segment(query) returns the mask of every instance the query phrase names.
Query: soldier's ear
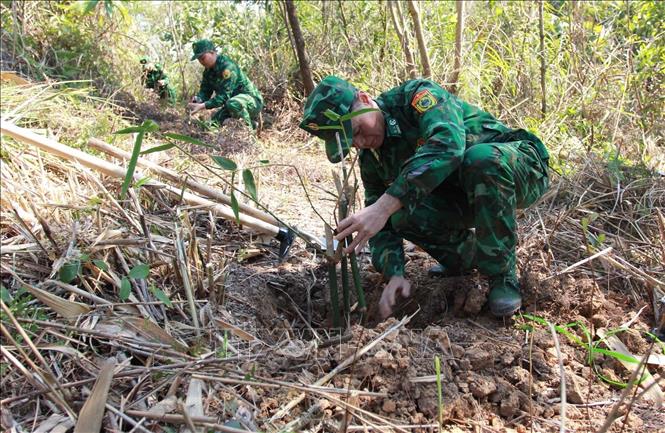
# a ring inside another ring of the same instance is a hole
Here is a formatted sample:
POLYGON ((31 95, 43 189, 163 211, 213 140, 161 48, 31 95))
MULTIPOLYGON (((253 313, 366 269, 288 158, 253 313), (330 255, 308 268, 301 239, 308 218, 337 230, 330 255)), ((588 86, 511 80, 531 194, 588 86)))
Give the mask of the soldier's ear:
POLYGON ((364 105, 372 105, 372 97, 367 93, 361 90, 359 90, 356 95, 356 98, 354 102, 354 106, 356 103, 360 103, 364 105))

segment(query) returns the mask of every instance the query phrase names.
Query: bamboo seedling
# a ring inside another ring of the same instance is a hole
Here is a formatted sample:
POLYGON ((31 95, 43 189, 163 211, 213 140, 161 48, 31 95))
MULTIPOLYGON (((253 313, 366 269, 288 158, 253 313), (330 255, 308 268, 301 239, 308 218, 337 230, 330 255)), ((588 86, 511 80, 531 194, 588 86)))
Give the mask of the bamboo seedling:
POLYGON ((339 300, 336 267, 336 262, 334 259, 335 253, 333 245, 333 234, 330 225, 325 225, 326 235, 326 243, 327 247, 326 256, 329 283, 332 318, 332 322, 333 328, 340 328, 339 300))
POLYGON ((443 405, 442 390, 441 373, 441 369, 440 360, 439 356, 435 356, 434 362, 435 366, 436 382, 437 390, 438 412, 439 429, 442 429, 443 421, 443 405))

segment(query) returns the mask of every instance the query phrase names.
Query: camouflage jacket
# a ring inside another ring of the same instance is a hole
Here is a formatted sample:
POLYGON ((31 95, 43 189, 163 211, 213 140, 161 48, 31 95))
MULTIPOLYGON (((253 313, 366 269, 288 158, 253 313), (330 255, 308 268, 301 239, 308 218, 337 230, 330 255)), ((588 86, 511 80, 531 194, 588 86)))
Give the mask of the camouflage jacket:
POLYGON ((151 69, 144 72, 144 84, 146 88, 155 89, 159 90, 160 86, 158 82, 163 79, 163 86, 168 85, 168 77, 160 66, 156 66, 155 69, 151 69))
POLYGON ((263 100, 259 91, 234 61, 223 55, 218 54, 216 63, 213 67, 204 71, 199 91, 197 95, 204 104, 207 109, 215 108, 224 106, 228 99, 239 94, 248 94, 252 96, 256 99, 259 106, 263 106, 263 100))
MULTIPOLYGON (((359 155, 361 176, 365 190, 365 207, 373 204, 382 194, 387 193, 399 199, 406 211, 412 213, 422 199, 433 192, 441 193, 451 186, 458 185, 456 172, 462 161, 465 150, 478 143, 501 142, 528 140, 533 141, 544 165, 547 164, 548 154, 542 142, 534 135, 524 130, 512 130, 488 113, 457 98, 432 81, 421 79, 407 81, 401 85, 381 94, 376 101, 384 116, 386 125, 386 134, 382 146, 376 150, 361 150, 359 155)), ((403 240, 395 233, 389 219, 386 226, 369 241, 373 262, 380 263, 386 277, 404 274, 403 240)))

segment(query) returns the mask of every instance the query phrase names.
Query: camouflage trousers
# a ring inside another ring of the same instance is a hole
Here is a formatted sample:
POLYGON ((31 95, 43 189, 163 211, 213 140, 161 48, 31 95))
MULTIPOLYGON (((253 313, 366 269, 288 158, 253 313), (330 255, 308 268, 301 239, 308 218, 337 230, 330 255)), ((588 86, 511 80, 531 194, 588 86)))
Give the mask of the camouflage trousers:
POLYGON ((466 150, 462 164, 458 170, 410 213, 403 209, 391 216, 392 227, 400 236, 418 245, 451 272, 455 272, 476 268, 485 275, 491 276, 514 273, 516 264, 515 250, 517 241, 516 222, 516 209, 529 207, 547 190, 549 184, 546 167, 529 141, 515 141, 504 143, 486 143, 474 145, 466 150))
POLYGON ((164 86, 160 86, 156 89, 159 96, 160 100, 164 100, 168 101, 170 105, 175 105, 176 101, 176 94, 175 90, 170 85, 166 84, 164 86))
POLYGON ((239 94, 227 100, 226 104, 220 109, 213 114, 211 120, 219 125, 222 125, 223 121, 229 118, 242 118, 251 129, 255 129, 253 122, 257 117, 262 108, 262 104, 257 101, 258 100, 249 94, 239 94))

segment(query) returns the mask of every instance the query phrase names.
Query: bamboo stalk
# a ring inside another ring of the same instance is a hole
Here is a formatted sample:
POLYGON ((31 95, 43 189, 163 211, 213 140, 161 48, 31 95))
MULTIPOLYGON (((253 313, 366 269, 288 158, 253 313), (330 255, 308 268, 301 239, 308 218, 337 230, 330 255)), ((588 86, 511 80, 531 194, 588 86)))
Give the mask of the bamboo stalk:
POLYGON ((348 261, 346 256, 343 256, 340 262, 341 270, 341 277, 343 298, 344 308, 344 326, 346 327, 350 320, 350 306, 349 283, 349 276, 348 261))
POLYGON ((356 254, 354 252, 350 254, 350 261, 353 281, 357 294, 357 299, 359 311, 362 313, 366 312, 367 308, 365 297, 364 290, 362 286, 359 267, 356 254))
POLYGON ((328 272, 332 317, 332 328, 339 328, 340 326, 339 301, 337 275, 336 270, 336 264, 334 260, 335 252, 333 245, 333 238, 331 226, 326 225, 325 229, 326 233, 326 241, 327 247, 326 256, 328 272))

